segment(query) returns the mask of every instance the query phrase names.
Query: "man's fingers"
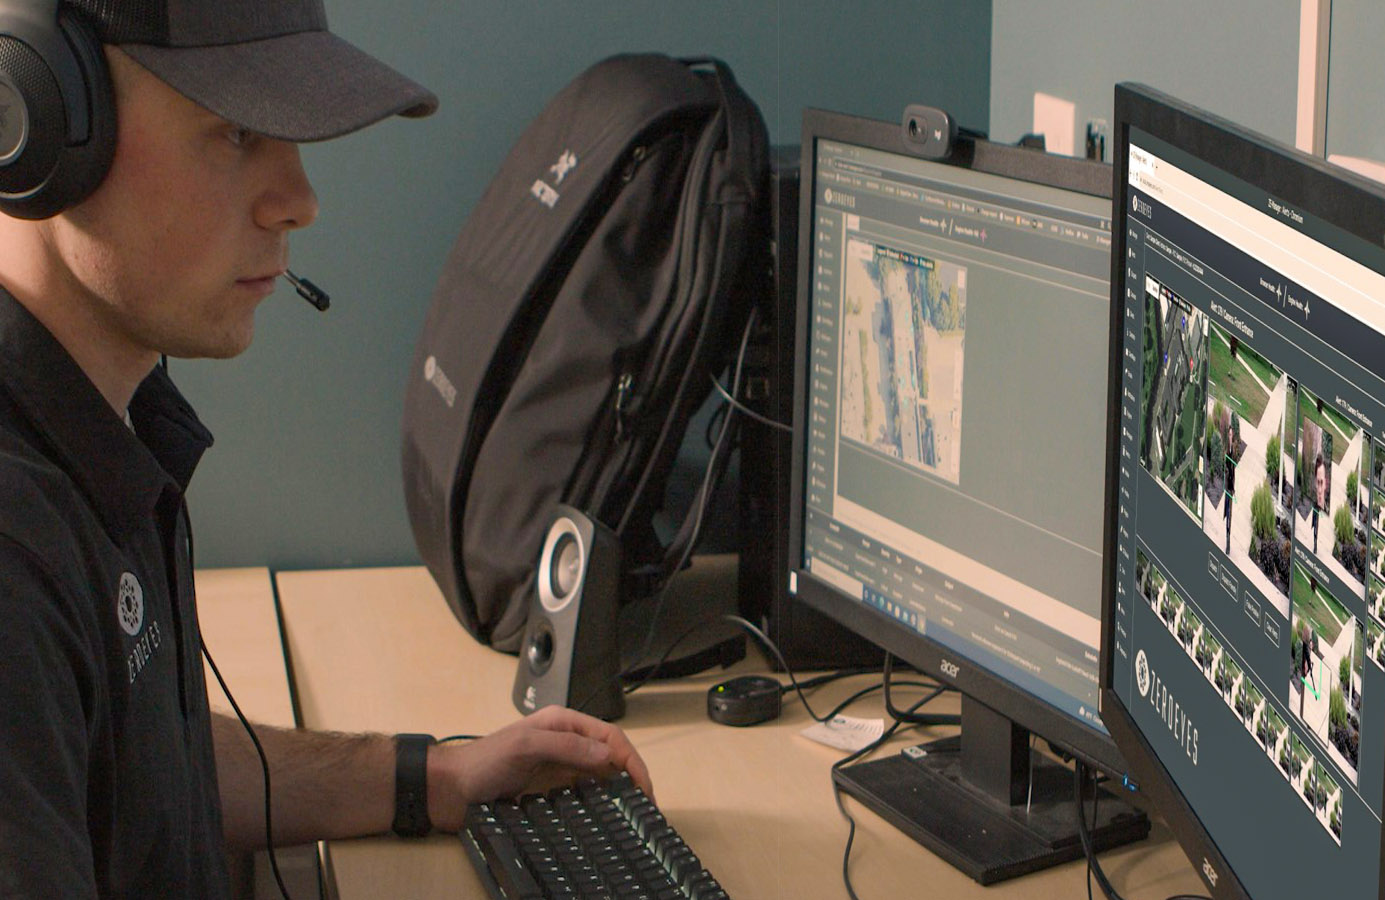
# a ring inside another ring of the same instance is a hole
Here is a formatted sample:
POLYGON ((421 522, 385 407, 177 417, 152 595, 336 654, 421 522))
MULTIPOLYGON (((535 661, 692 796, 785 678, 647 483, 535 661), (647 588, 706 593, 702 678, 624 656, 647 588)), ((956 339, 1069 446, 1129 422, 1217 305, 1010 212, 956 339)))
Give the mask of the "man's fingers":
POLYGON ((536 724, 544 726, 538 733, 545 732, 554 735, 566 735, 590 742, 604 749, 600 752, 591 748, 579 749, 570 743, 565 751, 579 755, 586 753, 591 761, 585 770, 597 774, 612 768, 628 772, 636 784, 653 799, 652 780, 647 766, 623 731, 615 726, 596 718, 561 707, 551 706, 540 710, 529 718, 536 724))

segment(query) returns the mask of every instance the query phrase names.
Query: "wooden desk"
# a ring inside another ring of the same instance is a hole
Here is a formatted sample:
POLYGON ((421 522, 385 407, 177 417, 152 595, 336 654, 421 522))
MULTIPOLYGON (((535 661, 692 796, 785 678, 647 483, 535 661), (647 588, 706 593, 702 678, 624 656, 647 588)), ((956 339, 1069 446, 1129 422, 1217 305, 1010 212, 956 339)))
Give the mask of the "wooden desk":
MULTIPOLYGON (((200 570, 195 574, 199 620, 206 645, 242 710, 251 721, 292 728, 295 724, 288 672, 284 659, 277 611, 270 572, 264 568, 200 570)), ((234 715, 229 702, 209 667, 205 667, 209 701, 213 712, 234 715)))
MULTIPOLYGON (((293 728, 296 724, 271 575, 267 568, 199 570, 195 574, 199 622, 205 644, 245 716, 253 723, 293 728)), ((318 895, 318 847, 310 846, 281 848, 277 857, 282 876, 294 897, 310 897, 318 895)), ((265 852, 231 862, 235 888, 242 896, 265 900, 280 896, 265 852)), ((234 716, 232 708, 209 666, 204 664, 209 703, 214 712, 234 716)))
MULTIPOLYGON (((628 714, 621 722, 652 769, 659 806, 733 898, 844 898, 840 865, 847 829, 834 804, 828 767, 840 754, 797 734, 811 721, 798 703, 790 703, 779 721, 743 730, 710 724, 705 714, 705 689, 725 673, 715 673, 641 690, 629 698, 628 714)), ((278 573, 277 582, 304 725, 344 730, 427 731, 438 735, 487 732, 517 717, 509 699, 516 659, 479 646, 459 626, 424 569, 403 569, 278 573)), ((1075 863, 984 889, 869 812, 847 800, 859 826, 852 854, 852 881, 860 897, 1076 898, 1085 891, 1083 864, 1075 863)), ((437 836, 420 842, 383 838, 333 843, 328 850, 340 898, 485 897, 456 837, 437 836)), ((1106 855, 1105 868, 1124 894, 1136 898, 1161 898, 1182 892, 1201 893, 1200 882, 1165 828, 1158 823, 1150 840, 1106 855)), ((814 699, 823 709, 869 681, 820 688, 814 699)), ((864 701, 850 711, 857 716, 879 715, 879 706, 864 701)))

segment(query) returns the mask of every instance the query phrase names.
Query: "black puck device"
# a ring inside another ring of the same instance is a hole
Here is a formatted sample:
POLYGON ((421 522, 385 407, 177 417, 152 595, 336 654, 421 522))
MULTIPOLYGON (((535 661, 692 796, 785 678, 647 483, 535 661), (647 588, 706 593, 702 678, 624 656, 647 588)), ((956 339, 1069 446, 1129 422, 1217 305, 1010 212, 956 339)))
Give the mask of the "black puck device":
POLYGON ((732 678, 714 685, 708 690, 707 709, 709 718, 718 723, 735 726, 746 726, 776 718, 780 715, 782 687, 779 681, 771 677, 758 675, 749 675, 732 678))

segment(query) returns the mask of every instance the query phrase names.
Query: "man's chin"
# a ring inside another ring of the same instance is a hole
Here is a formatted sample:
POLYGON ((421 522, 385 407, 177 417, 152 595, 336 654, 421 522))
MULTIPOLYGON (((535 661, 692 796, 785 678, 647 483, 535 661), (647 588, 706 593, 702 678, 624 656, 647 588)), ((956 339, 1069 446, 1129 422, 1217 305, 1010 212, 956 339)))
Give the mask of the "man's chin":
POLYGON ((253 328, 246 328, 244 334, 227 335, 218 340, 193 343, 167 352, 168 356, 180 359, 228 360, 243 354, 251 345, 253 338, 253 328))

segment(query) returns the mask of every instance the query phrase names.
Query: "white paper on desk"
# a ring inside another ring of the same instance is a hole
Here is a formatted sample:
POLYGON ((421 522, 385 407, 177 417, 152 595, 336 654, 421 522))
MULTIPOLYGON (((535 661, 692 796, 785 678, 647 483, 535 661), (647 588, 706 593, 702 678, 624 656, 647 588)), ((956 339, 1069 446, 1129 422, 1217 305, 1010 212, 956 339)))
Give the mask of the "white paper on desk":
POLYGON ((884 719, 866 719, 837 715, 827 723, 814 723, 800 732, 803 736, 820 743, 850 752, 859 750, 877 740, 884 734, 884 719))

